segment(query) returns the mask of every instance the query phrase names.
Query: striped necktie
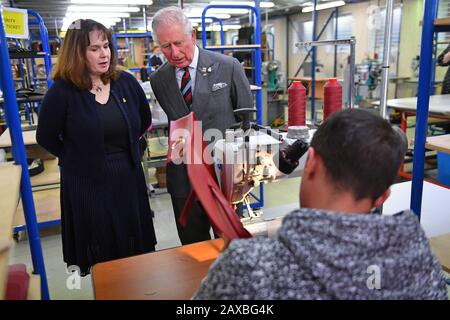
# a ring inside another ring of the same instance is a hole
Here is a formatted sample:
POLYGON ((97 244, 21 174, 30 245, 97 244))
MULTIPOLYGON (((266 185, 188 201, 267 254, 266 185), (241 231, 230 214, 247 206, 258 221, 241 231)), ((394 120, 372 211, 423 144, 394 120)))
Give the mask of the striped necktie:
POLYGON ((186 67, 182 78, 181 81, 181 87, 180 89, 187 107, 190 109, 192 104, 192 86, 191 79, 189 71, 189 67, 186 67))

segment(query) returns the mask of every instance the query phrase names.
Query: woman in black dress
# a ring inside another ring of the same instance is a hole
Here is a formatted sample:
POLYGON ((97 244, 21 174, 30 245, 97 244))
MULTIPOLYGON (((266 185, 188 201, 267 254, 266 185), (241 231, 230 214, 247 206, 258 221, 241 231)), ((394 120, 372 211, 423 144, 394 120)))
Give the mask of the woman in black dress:
POLYGON ((155 250, 156 240, 150 207, 142 168, 139 141, 151 123, 151 115, 144 91, 132 75, 117 70, 111 32, 98 22, 91 20, 77 20, 69 28, 60 51, 53 77, 54 83, 44 98, 39 115, 36 139, 40 145, 59 158, 61 173, 61 222, 64 260, 68 266, 77 265, 82 275, 87 274, 95 263, 143 253, 155 250))

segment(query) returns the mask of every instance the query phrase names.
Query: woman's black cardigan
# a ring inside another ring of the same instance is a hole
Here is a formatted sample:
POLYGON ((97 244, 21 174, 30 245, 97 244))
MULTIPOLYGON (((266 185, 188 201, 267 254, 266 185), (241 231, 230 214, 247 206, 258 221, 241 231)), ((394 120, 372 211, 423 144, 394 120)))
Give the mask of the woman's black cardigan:
MULTIPOLYGON (((71 83, 64 80, 56 80, 45 96, 39 112, 39 118, 36 136, 38 144, 59 158, 59 164, 66 174, 89 177, 96 179, 101 178, 105 162, 104 142, 102 125, 98 108, 95 99, 95 95, 87 90, 80 90, 71 83)), ((125 120, 128 129, 130 158, 136 166, 140 166, 140 153, 139 140, 151 124, 151 112, 145 94, 137 80, 130 74, 126 72, 121 72, 118 79, 111 81, 111 96, 119 106, 125 120)))

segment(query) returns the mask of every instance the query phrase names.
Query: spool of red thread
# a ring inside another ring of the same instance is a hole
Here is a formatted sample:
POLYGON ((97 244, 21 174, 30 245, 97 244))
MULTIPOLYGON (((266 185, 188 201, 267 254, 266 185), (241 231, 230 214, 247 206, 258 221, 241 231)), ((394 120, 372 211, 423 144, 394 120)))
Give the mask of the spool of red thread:
POLYGON ((306 126, 306 89, 300 81, 293 81, 292 85, 288 88, 288 126, 306 126))
POLYGON ((342 85, 338 82, 336 78, 330 78, 324 86, 324 102, 323 106, 324 116, 324 120, 330 116, 334 112, 342 110, 342 85))

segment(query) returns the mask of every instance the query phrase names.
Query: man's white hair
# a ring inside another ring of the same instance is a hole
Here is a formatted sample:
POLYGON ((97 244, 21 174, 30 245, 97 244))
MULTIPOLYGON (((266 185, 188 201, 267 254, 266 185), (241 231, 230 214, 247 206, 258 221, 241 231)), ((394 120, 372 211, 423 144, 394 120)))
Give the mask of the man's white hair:
POLYGON ((186 35, 190 36, 192 33, 192 25, 190 21, 179 7, 171 6, 157 11, 153 18, 152 23, 152 35, 155 42, 159 43, 157 37, 157 29, 163 26, 173 25, 175 24, 181 26, 182 30, 186 35))

